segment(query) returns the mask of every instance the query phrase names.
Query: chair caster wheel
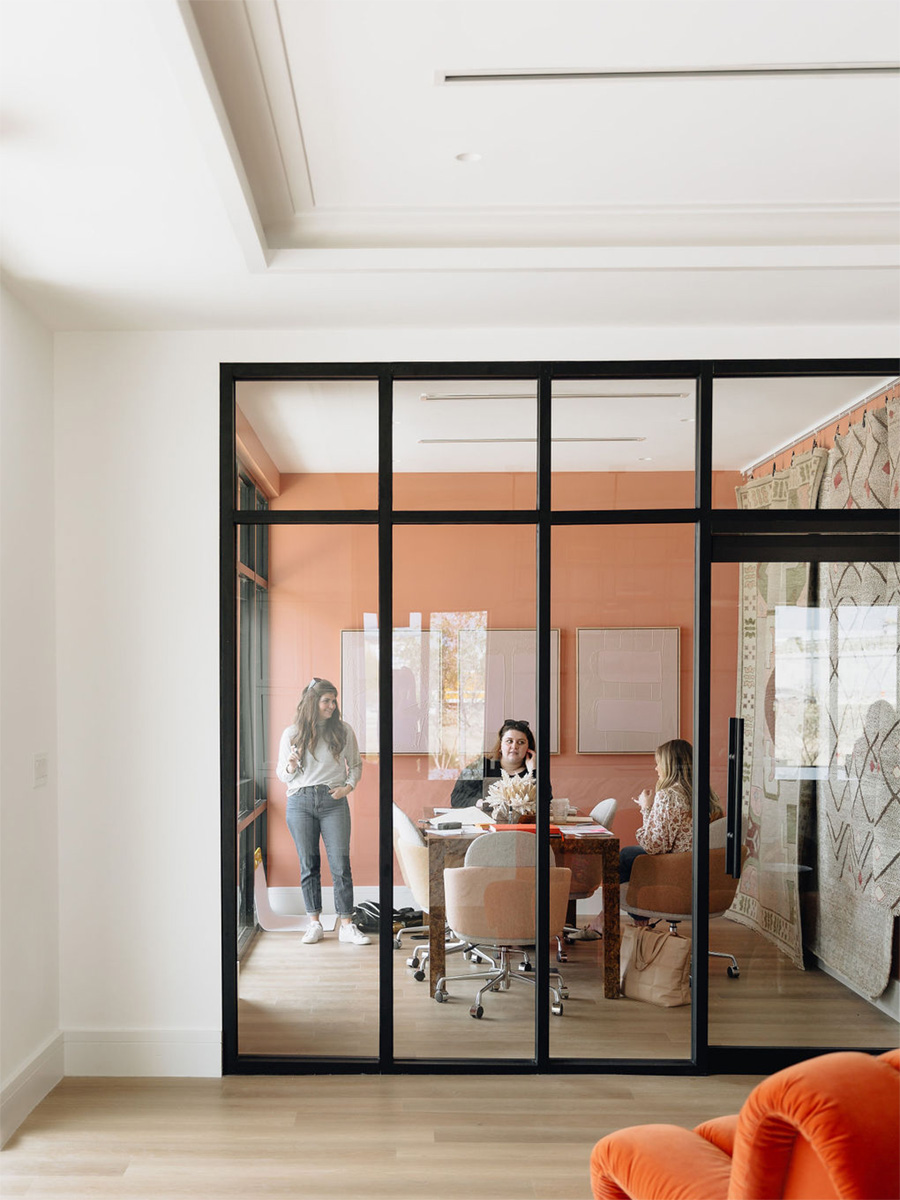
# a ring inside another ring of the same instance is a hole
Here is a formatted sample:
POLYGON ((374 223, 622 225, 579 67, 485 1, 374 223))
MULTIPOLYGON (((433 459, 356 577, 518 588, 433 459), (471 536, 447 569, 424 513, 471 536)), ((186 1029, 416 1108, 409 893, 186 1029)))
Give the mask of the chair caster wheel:
POLYGON ((561 998, 565 999, 569 998, 569 994, 568 989, 564 987, 560 987, 558 990, 561 998))
POLYGON ((435 992, 434 996, 434 1000, 438 1003, 443 1003, 448 999, 448 994, 440 989, 435 992))
POLYGON ((733 966, 729 965, 727 969, 727 973, 728 977, 733 978, 738 978, 740 975, 740 969, 733 966))
POLYGON ((533 965, 527 961, 526 962, 520 963, 518 967, 518 970, 523 973, 532 972, 534 969, 533 965))
POLYGON ((399 937, 395 937, 392 944, 394 949, 401 949, 401 940, 399 937))
POLYGON ((566 953, 558 949, 556 956, 556 961, 559 963, 565 963, 569 961, 566 953))
POLYGON ((473 1018, 478 1019, 482 1019, 484 1011, 482 1005, 473 1005, 470 1009, 470 1014, 473 1018))
POLYGON ((420 969, 415 971, 413 976, 416 981, 422 982, 425 978, 425 971, 420 969))
POLYGON ((555 1003, 551 1005, 551 1010, 554 1015, 562 1016, 563 1012, 563 1007, 562 1003, 555 1003))
POLYGON ((414 969, 418 967, 418 961, 414 956, 407 959, 406 965, 410 968, 414 969))

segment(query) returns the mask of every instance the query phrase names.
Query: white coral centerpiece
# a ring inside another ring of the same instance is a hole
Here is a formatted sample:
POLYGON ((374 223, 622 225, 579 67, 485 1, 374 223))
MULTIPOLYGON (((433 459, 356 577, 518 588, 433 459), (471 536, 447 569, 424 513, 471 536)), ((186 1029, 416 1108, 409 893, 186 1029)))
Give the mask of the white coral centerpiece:
POLYGON ((510 775, 501 768, 501 778, 490 785, 488 792, 482 803, 482 808, 489 809, 494 820, 498 822, 511 824, 534 821, 536 810, 536 785, 531 776, 522 777, 510 775))

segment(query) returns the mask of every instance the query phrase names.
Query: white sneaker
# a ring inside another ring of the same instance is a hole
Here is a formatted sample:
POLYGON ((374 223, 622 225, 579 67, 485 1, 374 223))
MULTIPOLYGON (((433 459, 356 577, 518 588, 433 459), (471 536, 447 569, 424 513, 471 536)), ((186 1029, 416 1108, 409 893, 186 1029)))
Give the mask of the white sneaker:
POLYGON ((361 932, 355 924, 351 923, 349 924, 341 924, 339 934, 339 941, 350 943, 357 945, 364 945, 371 944, 371 938, 361 932))
POLYGON ((303 944, 312 944, 321 940, 324 935, 323 925, 317 921, 313 921, 301 939, 303 944))

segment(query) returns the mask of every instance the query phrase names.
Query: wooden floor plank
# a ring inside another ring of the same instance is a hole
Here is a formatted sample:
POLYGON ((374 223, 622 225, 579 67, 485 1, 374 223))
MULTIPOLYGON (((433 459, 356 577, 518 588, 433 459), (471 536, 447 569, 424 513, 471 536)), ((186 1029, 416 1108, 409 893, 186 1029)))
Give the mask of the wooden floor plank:
POLYGON ((333 1200, 367 1196, 383 1200, 470 1200, 474 1194, 492 1200, 590 1200, 588 1161, 593 1143, 609 1130, 633 1123, 665 1121, 689 1127, 713 1115, 738 1110, 758 1077, 681 1078, 601 1076, 461 1076, 228 1077, 220 1080, 64 1080, 26 1121, 0 1157, 4 1195, 51 1200, 150 1200, 246 1197, 333 1200))

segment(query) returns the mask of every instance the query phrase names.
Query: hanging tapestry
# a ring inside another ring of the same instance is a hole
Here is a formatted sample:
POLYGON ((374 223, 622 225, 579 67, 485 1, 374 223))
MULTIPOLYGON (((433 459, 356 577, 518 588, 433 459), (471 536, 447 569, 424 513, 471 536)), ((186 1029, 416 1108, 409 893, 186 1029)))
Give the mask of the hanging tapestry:
MULTIPOLYGON (((743 795, 749 799, 744 815, 744 840, 749 852, 730 917, 761 931, 799 967, 803 966, 802 935, 799 897, 800 847, 804 806, 811 802, 811 783, 795 771, 779 772, 776 751, 775 696, 776 612, 788 608, 805 608, 816 601, 810 594, 811 570, 807 563, 744 563, 741 568, 740 593, 741 618, 738 681, 738 710, 745 722, 743 774, 743 795)), ((817 448, 797 456, 787 469, 748 483, 736 490, 740 509, 807 509, 815 507, 828 452, 817 448)))
MULTIPOLYGON (((897 704, 900 693, 900 567, 893 563, 823 563, 819 584, 819 605, 829 619, 829 694, 819 735, 828 752, 827 777, 820 780, 817 798, 817 840, 818 908, 809 943, 818 957, 865 995, 875 998, 888 986, 893 923, 900 910, 900 723, 897 704)), ((898 508, 898 445, 900 426, 896 397, 834 441, 821 491, 821 508, 898 508)))

